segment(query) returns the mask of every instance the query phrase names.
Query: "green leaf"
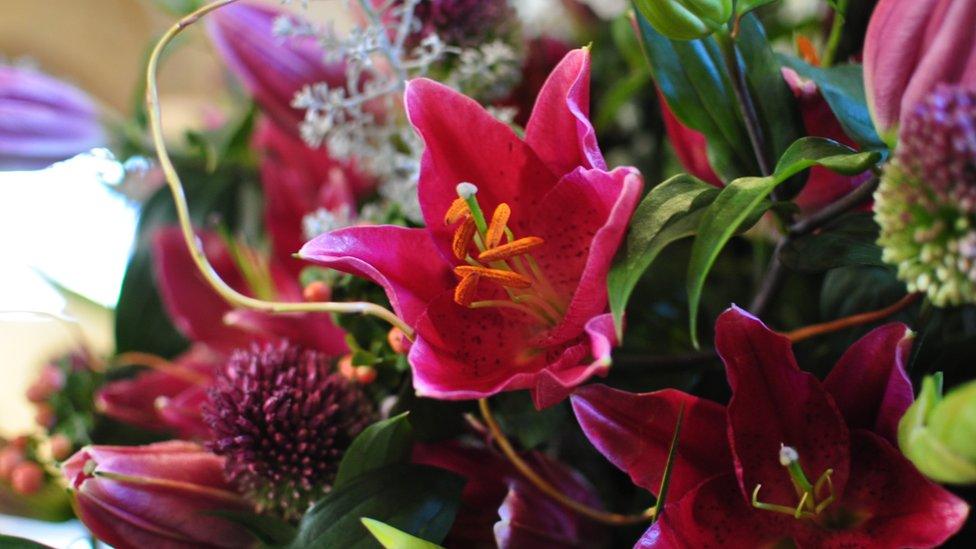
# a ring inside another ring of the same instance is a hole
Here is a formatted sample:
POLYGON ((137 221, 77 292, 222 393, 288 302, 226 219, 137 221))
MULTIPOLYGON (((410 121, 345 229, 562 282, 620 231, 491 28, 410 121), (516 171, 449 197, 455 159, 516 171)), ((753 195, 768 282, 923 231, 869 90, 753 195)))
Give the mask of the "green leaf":
POLYGON ((656 84, 671 110, 682 123, 704 134, 708 140, 709 158, 714 169, 724 180, 757 172, 754 156, 731 86, 720 49, 714 39, 683 41, 672 41, 657 32, 638 10, 636 16, 643 46, 656 84))
POLYGON ((48 546, 26 538, 0 534, 0 548, 5 549, 52 549, 48 546))
POLYGON ((385 549, 443 549, 442 547, 406 533, 385 523, 369 518, 363 517, 361 522, 385 549))
POLYGON ((442 541, 452 526, 465 482, 462 477, 438 468, 409 464, 397 464, 372 471, 356 478, 333 491, 311 508, 301 520, 297 537, 289 547, 293 549, 331 547, 347 549, 374 547, 376 542, 359 521, 366 516, 381 521, 408 534, 437 543, 442 541))
POLYGON ((705 212, 691 251, 687 280, 690 332, 692 343, 698 348, 697 327, 697 318, 701 295, 707 275, 724 246, 746 221, 764 211, 771 205, 766 199, 778 185, 798 173, 815 165, 819 165, 840 173, 851 175, 863 172, 875 164, 879 158, 879 154, 872 152, 855 153, 848 147, 827 139, 812 137, 805 137, 795 142, 780 159, 772 175, 765 177, 745 177, 733 181, 722 190, 705 212))
POLYGON ((681 430, 685 412, 683 404, 679 411, 669 448, 667 461, 664 470, 658 492, 658 498, 655 504, 655 520, 659 519, 663 511, 666 501, 673 469, 677 456, 677 452, 679 444, 681 430))
POLYGON ((781 54, 780 59, 782 63, 796 71, 800 76, 814 81, 846 134, 864 149, 868 150, 885 151, 887 147, 877 133, 869 112, 863 80, 862 65, 838 65, 828 68, 814 67, 797 58, 781 54))
POLYGON ((632 217, 626 241, 608 276, 608 295, 618 340, 622 340, 622 321, 626 305, 639 280, 661 252, 671 243, 694 234, 700 222, 702 213, 719 193, 718 189, 687 174, 680 174, 669 179, 653 188, 642 201, 632 217))
POLYGON ((781 250, 779 258, 786 266, 794 270, 806 272, 821 272, 847 265, 867 265, 884 266, 881 256, 881 249, 876 243, 880 229, 869 213, 853 213, 829 223, 815 234, 808 234, 792 240, 781 250))
POLYGON ((412 428, 407 418, 408 413, 403 413, 394 417, 374 423, 356 437, 345 453, 339 466, 336 478, 333 484, 334 489, 340 488, 367 472, 390 465, 409 461, 413 440, 412 428))
POLYGON ((294 526, 276 517, 269 515, 227 510, 209 511, 207 514, 219 517, 241 526, 254 536, 261 543, 268 546, 285 546, 295 538, 297 531, 294 526))
MULTIPOLYGON (((762 26, 757 17, 750 15, 740 19, 740 30, 736 43, 745 71, 751 96, 755 104, 762 133, 765 137, 765 156, 770 159, 779 158, 797 139, 807 135, 792 92, 782 75, 782 65, 772 49, 762 26)), ((800 180, 787 184, 791 191, 786 194, 786 198, 794 196, 804 181, 800 180)), ((756 175, 760 172, 752 172, 744 175, 756 175)))

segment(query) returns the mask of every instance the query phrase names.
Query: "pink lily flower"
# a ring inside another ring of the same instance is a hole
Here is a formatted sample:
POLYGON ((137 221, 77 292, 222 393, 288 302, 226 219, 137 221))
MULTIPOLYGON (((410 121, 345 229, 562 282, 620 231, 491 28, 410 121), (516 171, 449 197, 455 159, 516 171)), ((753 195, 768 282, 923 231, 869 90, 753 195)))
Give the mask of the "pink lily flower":
MULTIPOLYGON (((187 250, 180 230, 174 227, 159 230, 154 237, 154 257, 157 281, 167 313, 181 332, 193 342, 190 349, 173 360, 174 368, 146 371, 133 378, 106 384, 95 397, 100 411, 117 420, 152 429, 168 428, 187 438, 207 437, 210 431, 201 415, 201 407, 206 401, 207 390, 212 385, 216 368, 223 365, 233 350, 258 342, 286 339, 296 344, 337 356, 348 352, 344 332, 326 315, 299 314, 275 315, 249 310, 235 310, 201 278, 187 250)), ((302 290, 297 280, 283 269, 274 264, 267 266, 265 288, 252 288, 220 237, 211 233, 199 233, 208 259, 223 280, 243 293, 259 295, 268 292, 264 297, 286 301, 302 301, 302 290)), ((251 251, 241 246, 242 255, 250 255, 251 251)))
POLYGON ((797 367, 788 338, 772 331, 746 312, 734 307, 718 317, 715 346, 724 362, 733 397, 726 406, 671 389, 636 395, 597 385, 581 388, 572 398, 577 418, 591 442, 639 486, 657 491, 679 409, 684 408, 684 421, 664 515, 638 541, 636 547, 666 547, 773 546, 791 540, 798 547, 932 547, 942 543, 963 526, 969 506, 948 491, 924 478, 896 448, 895 427, 914 397, 904 369, 911 345, 911 332, 901 323, 877 328, 850 347, 823 382, 797 367))
MULTIPOLYGON (((839 122, 814 82, 804 79, 791 69, 783 68, 783 75, 797 102, 807 135, 828 138, 854 148, 858 147, 844 132, 839 122)), ((677 118, 659 92, 659 103, 669 140, 681 164, 688 173, 717 187, 721 187, 725 184, 712 168, 708 159, 707 141, 704 135, 686 126, 677 118)), ((812 168, 804 188, 795 199, 796 204, 805 212, 814 211, 826 206, 850 192, 869 178, 870 174, 849 177, 838 174, 818 166, 812 168)))
POLYGON ((417 229, 389 226, 351 227, 324 234, 306 244, 298 254, 304 259, 367 278, 383 286, 397 314, 417 332, 408 356, 417 394, 442 399, 475 399, 505 391, 529 389, 538 408, 556 403, 591 375, 605 374, 610 365, 610 351, 615 342, 607 302, 606 276, 642 190, 642 177, 634 168, 607 169, 588 118, 590 57, 587 49, 571 51, 555 69, 540 92, 523 140, 474 101, 436 82, 420 78, 409 83, 404 97, 408 117, 426 143, 419 180, 419 197, 427 228, 417 229))
POLYGON ((976 5, 973 1, 947 0, 881 0, 875 8, 870 19, 864 43, 864 81, 869 107, 878 132, 890 145, 895 142, 899 122, 940 83, 959 84, 970 87, 976 85, 976 5))
POLYGON ((324 51, 313 37, 281 37, 274 35, 274 21, 284 15, 299 21, 297 14, 266 3, 249 0, 225 6, 207 17, 205 23, 212 41, 225 63, 265 112, 278 124, 297 135, 299 124, 304 120, 304 112, 291 106, 295 94, 305 86, 321 82, 339 85, 344 82, 345 74, 343 64, 326 64, 324 51))
POLYGON ((223 477, 223 459, 192 443, 180 441, 169 441, 150 445, 134 447, 114 446, 88 446, 78 451, 62 465, 62 470, 75 501, 74 507, 80 519, 99 539, 120 549, 147 547, 175 549, 192 547, 221 548, 249 547, 255 545, 255 539, 241 526, 209 513, 216 511, 253 512, 252 507, 223 477))
POLYGON ((351 165, 337 161, 330 157, 327 150, 310 148, 297 136, 262 118, 255 131, 253 143, 260 156, 260 172, 265 201, 265 226, 271 240, 272 251, 278 262, 288 268, 296 277, 303 264, 291 256, 304 244, 303 221, 305 216, 319 209, 337 212, 338 215, 355 216, 358 198, 363 198, 373 190, 375 182, 358 171, 351 165))
MULTIPOLYGON (((598 547, 605 545, 606 535, 605 527, 561 506, 525 480, 505 458, 483 447, 449 441, 433 444, 418 444, 413 447, 413 462, 444 468, 467 478, 457 517, 444 543, 448 547, 497 547, 501 549, 537 548, 598 547)), ((592 486, 576 471, 537 452, 531 452, 526 457, 536 471, 573 499, 598 508, 602 506, 592 486)))

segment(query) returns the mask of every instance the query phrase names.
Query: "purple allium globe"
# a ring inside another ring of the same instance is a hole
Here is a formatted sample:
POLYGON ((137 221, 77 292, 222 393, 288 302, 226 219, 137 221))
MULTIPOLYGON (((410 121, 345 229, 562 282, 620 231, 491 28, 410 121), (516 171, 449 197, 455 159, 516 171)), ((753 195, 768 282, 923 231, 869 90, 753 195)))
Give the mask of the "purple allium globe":
POLYGON ((339 462, 351 442, 373 419, 373 405, 359 387, 338 374, 331 372, 329 357, 319 352, 283 342, 275 344, 252 345, 251 349, 235 351, 223 370, 219 372, 204 411, 205 418, 214 433, 210 447, 215 453, 226 457, 226 475, 262 510, 270 510, 291 521, 297 521, 308 507, 328 492, 335 477, 339 462))
POLYGON ((509 0, 421 0, 415 8, 416 17, 424 26, 424 31, 434 31, 447 44, 462 47, 474 47, 492 39, 506 39, 517 27, 517 15, 509 0))
POLYGON ((875 214, 882 231, 878 242, 884 247, 883 260, 897 266, 899 278, 905 281, 910 291, 924 292, 936 306, 946 306, 976 303, 976 90, 942 85, 917 105, 902 125, 899 144, 892 161, 888 163, 875 196, 875 214))

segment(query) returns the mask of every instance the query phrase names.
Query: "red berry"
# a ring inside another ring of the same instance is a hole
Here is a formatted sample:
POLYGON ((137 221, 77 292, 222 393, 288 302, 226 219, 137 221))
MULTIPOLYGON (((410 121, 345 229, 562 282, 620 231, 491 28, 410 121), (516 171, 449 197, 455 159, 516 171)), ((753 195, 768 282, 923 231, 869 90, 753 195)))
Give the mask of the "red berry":
POLYGON ((326 302, 331 300, 331 289, 325 282, 319 281, 314 281, 305 286, 303 293, 303 297, 306 301, 313 302, 326 302))
POLYGON ((12 472, 11 477, 11 484, 14 490, 23 495, 30 495, 37 492, 42 487, 44 479, 44 473, 40 466, 36 463, 26 461, 17 465, 12 472))

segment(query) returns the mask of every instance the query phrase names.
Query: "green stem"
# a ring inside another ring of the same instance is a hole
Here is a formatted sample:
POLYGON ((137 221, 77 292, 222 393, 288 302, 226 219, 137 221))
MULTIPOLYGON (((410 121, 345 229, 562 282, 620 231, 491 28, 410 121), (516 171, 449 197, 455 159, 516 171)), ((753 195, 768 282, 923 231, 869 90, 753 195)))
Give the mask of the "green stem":
POLYGON ((748 137, 754 152, 758 166, 762 176, 767 176, 771 174, 771 167, 766 157, 764 137, 755 106, 748 88, 748 84, 742 65, 739 60, 734 38, 728 31, 722 30, 715 33, 714 35, 723 55, 723 59, 727 69, 735 98, 745 125, 748 137))
POLYGON ((821 66, 825 68, 830 67, 833 63, 842 37, 844 24, 849 0, 837 0, 835 5, 834 16, 830 32, 821 61, 821 66))

